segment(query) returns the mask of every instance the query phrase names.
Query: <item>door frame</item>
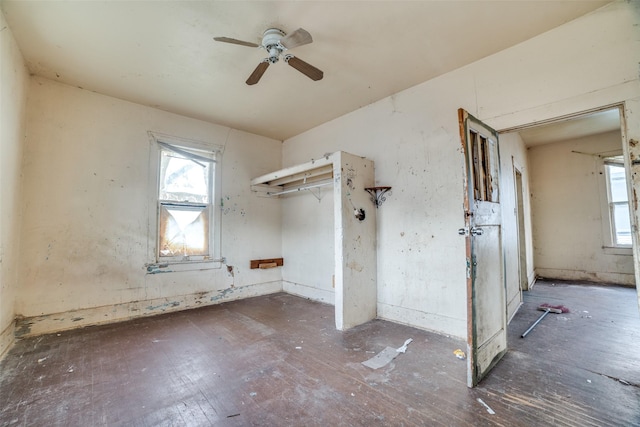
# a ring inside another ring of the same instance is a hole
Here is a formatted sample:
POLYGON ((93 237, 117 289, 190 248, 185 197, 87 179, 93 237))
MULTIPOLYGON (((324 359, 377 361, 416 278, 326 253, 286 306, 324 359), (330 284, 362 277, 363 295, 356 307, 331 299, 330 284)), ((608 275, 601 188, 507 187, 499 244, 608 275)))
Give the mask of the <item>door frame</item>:
POLYGON ((518 251, 519 261, 518 266, 520 295, 522 304, 522 291, 529 291, 528 271, 526 247, 527 246, 526 231, 526 219, 524 206, 525 194, 525 187, 523 181, 524 175, 522 166, 518 164, 512 156, 513 174, 515 187, 514 192, 516 198, 515 203, 518 241, 518 251))
MULTIPOLYGON (((640 182, 634 181, 634 168, 638 169, 640 162, 636 159, 640 158, 640 145, 637 139, 640 135, 640 124, 638 120, 639 115, 634 112, 640 105, 640 99, 629 99, 622 101, 600 106, 538 121, 510 127, 498 130, 499 134, 516 132, 540 126, 566 121, 613 109, 618 109, 620 120, 621 144, 624 161, 630 205, 630 216, 632 231, 632 251, 638 303, 640 310, 640 208, 634 208, 632 202, 638 200, 635 196, 636 190, 640 195, 640 182)), ((536 267, 534 262, 533 266, 534 272, 536 267)))

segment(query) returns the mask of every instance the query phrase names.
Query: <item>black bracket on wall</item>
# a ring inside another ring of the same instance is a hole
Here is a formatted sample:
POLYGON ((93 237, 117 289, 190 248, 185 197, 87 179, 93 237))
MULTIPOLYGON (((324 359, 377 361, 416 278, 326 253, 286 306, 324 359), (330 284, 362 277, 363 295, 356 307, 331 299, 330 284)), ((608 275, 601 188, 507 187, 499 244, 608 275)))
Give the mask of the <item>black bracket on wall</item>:
POLYGON ((380 186, 382 187, 373 187, 363 188, 371 195, 371 199, 377 209, 386 199, 385 194, 390 191, 392 187, 380 186))

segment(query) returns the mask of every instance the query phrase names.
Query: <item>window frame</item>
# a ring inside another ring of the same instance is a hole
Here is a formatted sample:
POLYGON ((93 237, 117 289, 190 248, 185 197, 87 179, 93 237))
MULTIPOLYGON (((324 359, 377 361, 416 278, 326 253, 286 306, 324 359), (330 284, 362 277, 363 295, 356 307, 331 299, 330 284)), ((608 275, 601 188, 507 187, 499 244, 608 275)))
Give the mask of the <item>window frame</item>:
POLYGON ((220 202, 221 186, 221 163, 223 151, 223 146, 211 143, 172 136, 149 131, 150 146, 150 159, 149 200, 148 255, 149 261, 146 265, 148 273, 212 269, 220 268, 224 260, 221 256, 220 248, 221 218, 220 202), (206 204, 202 203, 165 201, 160 198, 161 160, 162 152, 169 149, 162 145, 178 148, 174 151, 179 153, 180 149, 204 152, 212 156, 210 176, 209 192, 210 202, 206 204), (209 255, 187 256, 160 256, 160 217, 163 205, 185 206, 208 205, 209 236, 207 236, 209 251, 209 255))
MULTIPOLYGON (((616 242, 616 227, 614 215, 614 205, 626 205, 629 211, 629 205, 628 182, 626 182, 627 194, 627 202, 616 202, 612 201, 610 172, 607 166, 612 165, 621 167, 626 170, 622 157, 622 152, 617 155, 613 155, 601 158, 600 165, 602 179, 601 182, 601 202, 602 224, 604 243, 603 247, 605 253, 617 255, 632 255, 632 244, 620 244, 616 242)), ((628 179, 625 174, 625 181, 628 179)))

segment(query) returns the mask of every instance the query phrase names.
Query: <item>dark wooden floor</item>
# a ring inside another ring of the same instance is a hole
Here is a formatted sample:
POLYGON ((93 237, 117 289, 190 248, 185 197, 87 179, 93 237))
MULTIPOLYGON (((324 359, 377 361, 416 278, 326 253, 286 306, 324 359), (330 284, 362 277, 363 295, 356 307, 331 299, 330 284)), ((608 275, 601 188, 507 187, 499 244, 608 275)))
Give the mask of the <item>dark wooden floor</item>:
POLYGON ((465 387, 466 362, 455 358, 453 351, 466 345, 462 341, 383 321, 375 321, 343 333, 334 330, 332 307, 284 294, 279 294, 162 316, 20 340, 0 364, 0 424, 4 426, 236 426, 255 425, 278 426, 414 426, 549 425, 564 426, 640 425, 640 322, 634 289, 540 283, 525 296, 525 304, 510 325, 510 349, 504 359, 475 390, 465 387), (414 338, 407 351, 386 366, 375 371, 360 364, 388 346, 400 347, 407 338, 414 338), (570 314, 548 315, 525 340, 518 337, 540 313, 535 308, 541 303, 563 304, 572 310, 570 314), (496 413, 491 415, 478 399, 486 403, 496 413))

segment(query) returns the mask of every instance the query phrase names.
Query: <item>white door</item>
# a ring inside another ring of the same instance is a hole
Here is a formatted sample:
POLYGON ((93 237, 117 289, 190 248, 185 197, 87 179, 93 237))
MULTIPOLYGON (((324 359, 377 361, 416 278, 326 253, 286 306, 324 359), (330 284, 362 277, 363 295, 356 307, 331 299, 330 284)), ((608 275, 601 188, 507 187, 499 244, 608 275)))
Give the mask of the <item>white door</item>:
POLYGON ((499 156, 497 132, 482 123, 470 115, 465 110, 459 109, 459 117, 462 140, 466 160, 465 203, 465 227, 458 232, 465 235, 467 252, 468 357, 468 367, 467 382, 469 387, 475 386, 495 365, 507 351, 506 316, 506 290, 504 282, 504 257, 502 247, 502 236, 499 182, 499 156))

